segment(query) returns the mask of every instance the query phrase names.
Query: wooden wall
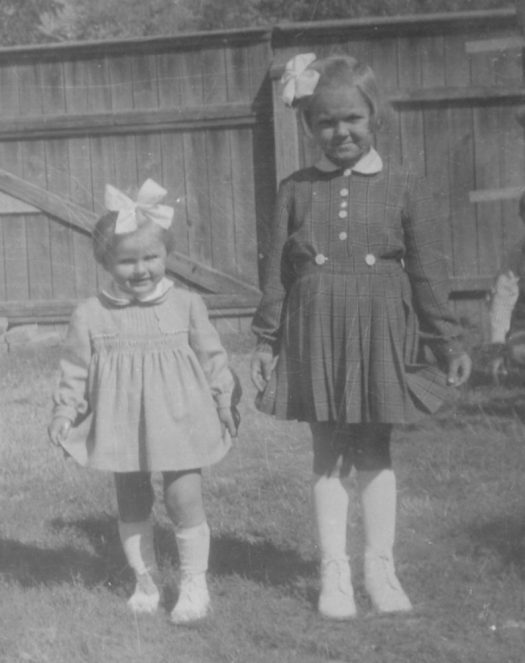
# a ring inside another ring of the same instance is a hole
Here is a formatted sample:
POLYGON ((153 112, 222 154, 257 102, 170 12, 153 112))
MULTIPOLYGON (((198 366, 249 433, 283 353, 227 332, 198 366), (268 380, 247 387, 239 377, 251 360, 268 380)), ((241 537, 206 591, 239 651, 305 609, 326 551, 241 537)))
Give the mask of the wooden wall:
POLYGON ((297 122, 295 114, 283 106, 278 97, 278 81, 284 63, 296 52, 313 52, 319 57, 335 53, 349 53, 371 65, 390 105, 387 124, 377 137, 377 146, 381 154, 391 154, 410 163, 418 172, 425 172, 433 187, 443 212, 443 233, 452 276, 453 302, 459 316, 487 339, 487 318, 486 293, 505 254, 525 232, 517 213, 517 198, 525 185, 525 154, 522 128, 516 120, 516 109, 525 102, 523 79, 523 40, 515 12, 511 9, 500 11, 355 21, 282 27, 274 37, 275 58, 272 73, 275 95, 274 110, 275 116, 278 176, 282 177, 316 158, 315 150, 297 122))
MULTIPOLYGON (((380 153, 397 155, 428 175, 443 211, 443 232, 453 280, 453 299, 458 315, 479 330, 487 328, 486 291, 508 248, 515 244, 524 231, 517 215, 517 198, 525 182, 525 157, 522 128, 515 119, 516 109, 525 103, 522 32, 515 9, 493 11, 284 25, 273 28, 184 35, 176 37, 0 50, 0 168, 98 214, 106 181, 126 190, 152 176, 169 190, 168 202, 174 206, 178 250, 198 263, 221 271, 254 291, 258 283, 260 260, 266 249, 267 225, 273 205, 277 180, 316 157, 314 149, 298 127, 295 115, 278 100, 277 82, 287 59, 294 53, 312 51, 321 56, 336 52, 352 53, 372 65, 391 105, 387 125, 376 140, 380 153)), ((69 303, 93 293, 104 279, 92 260, 88 233, 24 201, 0 193, 0 315, 13 310, 12 303, 69 303)), ((226 313, 248 320, 257 298, 253 293, 236 312, 227 307, 226 313)), ((69 304, 60 309, 66 318, 69 304)))
MULTIPOLYGON (((264 103, 270 103, 267 70, 269 55, 269 36, 264 30, 184 36, 177 38, 0 50, 0 167, 88 209, 102 214, 104 184, 111 183, 127 192, 150 176, 168 189, 166 203, 175 206, 174 228, 178 252, 257 287, 257 218, 264 219, 271 204, 275 181, 270 118, 264 103), (265 197, 255 193, 256 181, 264 182, 265 197)), ((0 301, 51 301, 74 300, 93 294, 105 277, 93 262, 89 235, 4 195, 0 200, 0 301)))

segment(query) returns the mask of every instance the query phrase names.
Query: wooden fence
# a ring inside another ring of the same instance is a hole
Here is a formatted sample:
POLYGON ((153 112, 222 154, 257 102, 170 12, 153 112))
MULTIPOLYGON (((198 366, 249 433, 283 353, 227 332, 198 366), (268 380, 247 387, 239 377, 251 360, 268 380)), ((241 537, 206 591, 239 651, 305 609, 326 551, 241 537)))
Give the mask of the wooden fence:
POLYGON ((297 52, 314 51, 319 57, 336 51, 354 54, 372 65, 392 107, 387 127, 378 137, 378 149, 406 160, 430 178, 444 212, 443 234, 451 267, 454 305, 463 320, 479 329, 486 329, 485 293, 505 253, 523 233, 515 202, 525 183, 525 155, 522 129, 514 115, 524 100, 522 31, 514 9, 456 14, 328 22, 152 39, 0 50, 0 284, 0 313, 15 322, 65 320, 75 301, 95 291, 104 278, 91 259, 88 231, 100 207, 104 183, 110 182, 123 189, 152 176, 169 190, 168 202, 176 207, 177 252, 169 265, 173 276, 206 292, 214 315, 248 321, 257 299, 258 272, 267 247, 267 228, 278 179, 315 157, 314 150, 297 125, 295 115, 280 104, 275 89, 284 61, 297 52))

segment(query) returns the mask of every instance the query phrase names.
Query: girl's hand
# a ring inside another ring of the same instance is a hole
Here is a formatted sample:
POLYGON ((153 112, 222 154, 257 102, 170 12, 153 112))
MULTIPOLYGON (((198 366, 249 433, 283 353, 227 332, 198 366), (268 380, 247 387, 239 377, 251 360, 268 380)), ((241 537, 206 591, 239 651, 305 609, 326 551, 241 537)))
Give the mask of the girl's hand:
POLYGON ((468 353, 463 353, 456 357, 452 358, 449 362, 448 374, 447 379, 447 384, 455 387, 459 387, 467 381, 471 373, 472 363, 468 353))
POLYGON ((262 391, 269 380, 278 358, 274 357, 273 353, 266 351, 260 351, 256 350, 252 356, 251 363, 251 378, 258 391, 262 391))
POLYGON ((62 416, 58 416, 53 418, 48 428, 48 433, 50 441, 56 446, 60 446, 67 440, 71 426, 71 421, 67 418, 62 416))
POLYGON ((237 437, 237 427, 232 414, 230 407, 222 407, 218 409, 218 415, 219 419, 231 436, 233 438, 237 437))

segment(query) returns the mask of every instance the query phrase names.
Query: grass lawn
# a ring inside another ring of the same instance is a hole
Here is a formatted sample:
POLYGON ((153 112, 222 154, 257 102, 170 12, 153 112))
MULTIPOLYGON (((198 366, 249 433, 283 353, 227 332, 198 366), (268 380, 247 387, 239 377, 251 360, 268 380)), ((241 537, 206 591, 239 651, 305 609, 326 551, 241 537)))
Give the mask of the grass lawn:
POLYGON ((214 610, 209 619, 196 627, 175 628, 166 621, 176 595, 176 557, 173 532, 160 499, 156 506, 156 543, 164 582, 162 609, 156 616, 135 618, 125 607, 133 583, 118 543, 112 477, 79 468, 48 445, 45 432, 56 374, 57 350, 22 351, 1 357, 0 380, 0 662, 5 663, 172 663, 455 663, 523 663, 525 657, 525 535, 525 389, 481 386, 464 391, 458 404, 422 424, 395 432, 394 458, 399 480, 399 522, 396 552, 399 575, 416 608, 411 616, 380 618, 373 613, 364 592, 362 574, 362 528, 357 504, 349 520, 349 541, 360 617, 348 623, 322 621, 314 612, 318 588, 315 536, 310 519, 310 445, 305 425, 279 423, 256 412, 248 374, 248 343, 230 339, 233 366, 239 371, 245 390, 240 440, 224 463, 206 472, 205 494, 212 535, 210 582, 214 610))

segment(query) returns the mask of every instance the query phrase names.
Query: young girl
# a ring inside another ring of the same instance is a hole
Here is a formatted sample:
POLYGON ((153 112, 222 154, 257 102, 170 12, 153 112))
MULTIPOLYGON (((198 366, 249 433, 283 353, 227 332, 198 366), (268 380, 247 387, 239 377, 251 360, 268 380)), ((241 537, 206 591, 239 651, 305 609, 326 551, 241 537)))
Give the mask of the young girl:
POLYGON ((280 184, 265 286, 253 325, 259 343, 252 359, 252 378, 259 391, 258 408, 281 419, 309 421, 313 437, 313 499, 322 560, 319 612, 327 618, 346 619, 356 614, 346 543, 348 495, 343 482, 354 465, 362 502, 365 534, 365 585, 373 605, 380 613, 408 611, 412 607, 395 574, 393 560, 396 508, 396 485, 390 457, 391 424, 413 422, 426 412, 434 412, 446 397, 447 385, 459 386, 469 377, 470 360, 460 344, 460 330, 447 306, 447 276, 441 239, 443 229, 425 181, 404 168, 383 160, 373 147, 373 134, 382 119, 379 96, 372 70, 350 57, 331 57, 318 61, 313 54, 297 56, 288 63, 284 77, 283 100, 299 110, 304 126, 324 153, 317 165, 297 171, 280 184), (437 358, 447 366, 448 381, 438 367, 421 363, 420 340, 430 343, 437 358))
POLYGON ((154 581, 156 568, 151 513, 154 496, 150 480, 150 472, 162 471, 166 508, 174 524, 181 571, 179 599, 170 616, 176 625, 204 618, 210 603, 206 580, 210 535, 201 494, 201 468, 219 461, 225 455, 236 432, 231 406, 234 383, 219 336, 209 321, 203 300, 195 293, 176 288, 165 276, 166 260, 174 242, 170 229, 173 209, 158 203, 167 192, 150 179, 140 189, 136 203, 110 185, 106 189, 106 207, 111 211, 98 221, 92 234, 95 258, 113 278, 110 287, 78 306, 71 318, 49 434, 53 443, 61 446, 83 465, 114 472, 119 516, 118 528, 125 555, 136 576, 136 588, 128 603, 134 612, 155 612, 159 602, 159 591, 154 581))

